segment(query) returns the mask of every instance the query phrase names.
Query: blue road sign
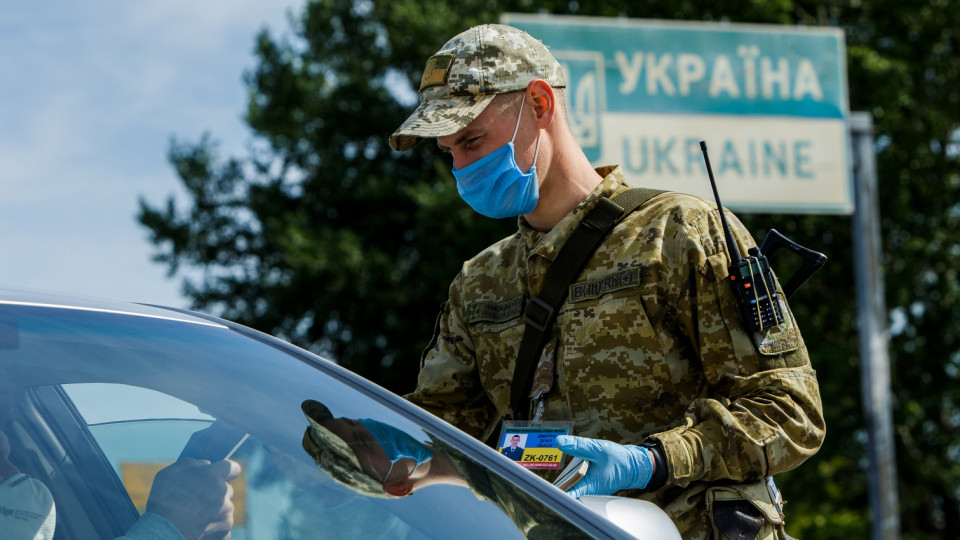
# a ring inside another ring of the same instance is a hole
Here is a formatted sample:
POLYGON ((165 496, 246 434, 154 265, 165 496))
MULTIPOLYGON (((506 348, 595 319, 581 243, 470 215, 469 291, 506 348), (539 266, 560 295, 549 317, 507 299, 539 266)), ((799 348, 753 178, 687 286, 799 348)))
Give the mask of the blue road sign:
POLYGON ((837 29, 755 25, 505 14, 501 22, 521 28, 544 42, 565 68, 569 85, 565 91, 569 124, 590 160, 598 165, 619 163, 634 184, 687 192, 712 198, 698 141, 706 140, 724 204, 738 210, 807 213, 850 213, 853 209, 847 119, 849 113, 843 32, 837 29))

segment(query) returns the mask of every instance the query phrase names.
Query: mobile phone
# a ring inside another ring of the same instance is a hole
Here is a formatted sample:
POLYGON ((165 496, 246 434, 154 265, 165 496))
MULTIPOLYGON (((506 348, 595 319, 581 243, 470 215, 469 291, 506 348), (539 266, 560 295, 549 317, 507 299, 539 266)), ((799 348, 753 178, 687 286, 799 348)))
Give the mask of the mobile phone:
POLYGON ((582 458, 577 457, 572 459, 570 463, 565 468, 554 482, 555 486, 564 491, 568 490, 576 484, 586 473, 590 463, 582 458))
POLYGON ((248 438, 249 434, 232 427, 222 422, 215 422, 208 427, 193 433, 181 453, 181 457, 188 457, 200 460, 208 460, 214 462, 230 458, 248 438))

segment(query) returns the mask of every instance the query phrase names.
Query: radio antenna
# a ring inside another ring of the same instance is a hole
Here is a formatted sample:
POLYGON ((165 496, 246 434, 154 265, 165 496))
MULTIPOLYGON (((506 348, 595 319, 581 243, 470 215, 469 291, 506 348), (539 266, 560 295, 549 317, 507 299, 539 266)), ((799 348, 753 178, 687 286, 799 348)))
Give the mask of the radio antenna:
POLYGON ((726 218, 724 210, 720 200, 717 187, 708 155, 706 141, 700 141, 700 145, 709 178, 713 192, 718 208, 730 259, 733 261, 737 261, 741 259, 738 247, 734 240, 726 218))

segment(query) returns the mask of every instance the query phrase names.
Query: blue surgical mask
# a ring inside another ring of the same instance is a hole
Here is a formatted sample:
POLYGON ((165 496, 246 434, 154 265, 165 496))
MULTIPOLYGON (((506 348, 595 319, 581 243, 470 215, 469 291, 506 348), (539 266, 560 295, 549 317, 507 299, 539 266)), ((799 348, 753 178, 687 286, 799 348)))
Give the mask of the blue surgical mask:
POLYGON ((363 424, 377 441, 385 452, 392 465, 402 458, 415 459, 417 466, 433 459, 433 453, 426 445, 404 432, 394 427, 372 419, 360 419, 359 422, 363 424))
POLYGON ((539 194, 536 172, 536 160, 539 150, 540 140, 539 131, 533 164, 527 173, 523 173, 516 164, 515 158, 514 143, 522 116, 524 98, 521 102, 520 112, 513 136, 510 142, 480 159, 460 169, 453 169, 452 173, 456 179, 458 191, 463 199, 478 213, 491 218, 504 218, 518 216, 532 212, 537 206, 539 194))

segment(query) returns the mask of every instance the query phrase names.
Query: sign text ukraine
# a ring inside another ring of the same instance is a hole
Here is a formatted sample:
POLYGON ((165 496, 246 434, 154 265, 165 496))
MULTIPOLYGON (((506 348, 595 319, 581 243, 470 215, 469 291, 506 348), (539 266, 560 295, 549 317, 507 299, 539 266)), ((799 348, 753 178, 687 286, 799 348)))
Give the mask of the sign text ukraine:
POLYGON ((634 184, 691 193, 712 198, 698 141, 706 140, 724 204, 737 210, 845 213, 852 212, 853 206, 849 164, 848 111, 843 34, 838 29, 803 29, 775 26, 687 23, 506 14, 502 21, 525 30, 548 45, 567 73, 568 86, 565 94, 569 124, 590 159, 597 165, 620 164, 634 184))

